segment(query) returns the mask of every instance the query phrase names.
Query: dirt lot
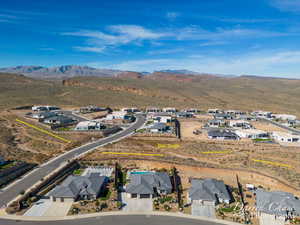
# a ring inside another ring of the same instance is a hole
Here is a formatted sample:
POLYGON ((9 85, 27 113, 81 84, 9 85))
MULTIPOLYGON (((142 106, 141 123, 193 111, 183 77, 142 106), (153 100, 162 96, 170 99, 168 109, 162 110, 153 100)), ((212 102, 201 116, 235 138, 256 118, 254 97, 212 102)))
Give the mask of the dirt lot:
MULTIPOLYGON (((235 182, 235 174, 241 171, 253 171, 246 174, 241 172, 241 179, 245 179, 248 182, 263 185, 269 185, 271 189, 286 190, 297 192, 300 187, 300 168, 299 164, 300 156, 300 148, 282 147, 277 144, 260 144, 251 142, 223 141, 219 141, 209 140, 205 141, 199 140, 179 141, 176 139, 158 138, 146 139, 130 138, 120 142, 100 148, 96 151, 86 156, 84 159, 93 161, 102 160, 111 160, 117 158, 124 160, 130 159, 153 160, 151 167, 159 166, 160 163, 166 162, 177 166, 181 164, 201 167, 201 171, 199 171, 199 176, 217 176, 221 174, 219 177, 225 179, 229 176, 228 182, 235 182), (101 151, 114 152, 156 154, 162 154, 159 156, 148 155, 144 156, 134 155, 116 155, 102 154, 101 151), (280 163, 284 165, 288 165, 291 167, 278 166, 276 163, 280 163), (254 161, 255 160, 263 160, 262 162, 254 161), (274 162, 275 164, 264 162, 274 162), (277 177, 280 181, 275 181, 277 177), (256 173, 262 173, 258 176, 256 173), (290 187, 284 184, 290 184, 290 187)), ((199 170, 192 169, 189 176, 196 176, 199 170)), ((143 161, 144 166, 149 164, 143 161)))
POLYGON ((262 130, 267 132, 271 132, 278 131, 286 132, 286 130, 282 128, 281 128, 269 123, 260 121, 254 121, 256 122, 251 122, 252 125, 257 129, 262 130))
POLYGON ((5 158, 15 160, 23 160, 36 163, 41 163, 52 157, 60 154, 95 138, 100 138, 99 134, 92 134, 88 133, 84 134, 80 133, 69 133, 65 132, 61 133, 57 133, 59 136, 71 141, 71 143, 67 143, 24 125, 16 122, 17 118, 43 129, 53 133, 48 126, 39 123, 35 120, 22 117, 25 114, 17 111, 5 111, 0 113, 0 155, 3 155, 5 158))

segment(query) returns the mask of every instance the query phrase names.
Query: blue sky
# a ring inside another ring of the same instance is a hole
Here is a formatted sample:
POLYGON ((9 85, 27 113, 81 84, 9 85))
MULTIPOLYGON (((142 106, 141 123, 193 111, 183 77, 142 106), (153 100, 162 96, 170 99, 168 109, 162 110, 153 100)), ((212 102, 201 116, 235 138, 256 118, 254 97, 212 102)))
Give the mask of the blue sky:
POLYGON ((138 71, 150 71, 165 69, 186 69, 199 72, 225 74, 243 74, 300 78, 300 0, 149 0, 145 1, 141 0, 50 0, 2 0, 0 4, 0 67, 23 65, 31 65, 54 66, 70 64, 85 65, 101 68, 107 68, 138 71))

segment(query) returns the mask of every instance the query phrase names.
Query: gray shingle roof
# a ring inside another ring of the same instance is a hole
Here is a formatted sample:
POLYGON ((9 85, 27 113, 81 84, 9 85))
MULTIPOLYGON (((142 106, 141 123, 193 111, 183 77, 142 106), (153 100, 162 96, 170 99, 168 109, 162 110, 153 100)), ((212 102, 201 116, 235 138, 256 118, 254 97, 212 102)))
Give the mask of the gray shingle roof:
POLYGON ((162 130, 167 128, 167 125, 164 123, 154 123, 151 127, 150 125, 150 129, 155 129, 162 130))
POLYGON ((189 197, 193 200, 199 200, 216 201, 219 199, 217 198, 230 201, 231 199, 230 195, 223 181, 221 181, 214 179, 193 179, 191 182, 192 186, 189 190, 189 197))
POLYGON ((75 198, 79 195, 82 194, 86 194, 97 195, 107 180, 107 177, 103 176, 97 176, 94 174, 89 175, 91 176, 69 176, 66 180, 65 179, 61 185, 56 186, 53 190, 49 192, 48 196, 59 197, 66 197, 75 198))
POLYGON ((154 194, 154 188, 157 188, 157 190, 163 190, 170 191, 172 190, 172 186, 169 175, 167 173, 163 172, 155 172, 157 173, 137 174, 131 174, 130 177, 130 183, 127 185, 126 190, 127 193, 142 194, 154 194))
POLYGON ((277 215, 282 215, 282 216, 286 215, 286 208, 290 211, 294 211, 295 214, 300 215, 300 200, 295 198, 293 194, 285 192, 278 191, 270 192, 265 191, 259 188, 256 192, 256 204, 257 210, 265 213, 277 215))
POLYGON ((208 131, 208 136, 213 137, 218 137, 233 138, 237 139, 239 137, 236 134, 228 130, 212 130, 208 131))

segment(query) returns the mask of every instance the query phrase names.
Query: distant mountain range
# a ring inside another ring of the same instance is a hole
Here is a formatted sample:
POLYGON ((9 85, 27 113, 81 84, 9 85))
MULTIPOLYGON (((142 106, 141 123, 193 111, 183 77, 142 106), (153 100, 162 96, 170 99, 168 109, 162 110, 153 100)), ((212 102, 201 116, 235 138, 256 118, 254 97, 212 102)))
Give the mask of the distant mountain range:
POLYGON ((187 70, 164 70, 156 71, 152 73, 146 72, 136 72, 126 71, 107 69, 99 69, 86 66, 68 65, 62 65, 64 66, 53 67, 31 66, 20 66, 14 67, 0 68, 0 72, 7 73, 22 74, 26 76, 38 78, 45 78, 43 79, 52 78, 68 78, 80 76, 84 76, 107 77, 123 77, 140 78, 143 76, 158 75, 156 74, 165 75, 194 75, 201 76, 228 77, 232 75, 224 75, 216 74, 200 73, 196 72, 187 70))
POLYGON ((112 77, 117 75, 121 73, 122 71, 117 70, 103 69, 98 69, 86 66, 66 65, 64 66, 53 67, 29 66, 21 66, 4 68, 0 68, 0 72, 11 73, 21 74, 32 77, 44 78, 59 77, 66 77, 87 76, 108 77, 112 77))

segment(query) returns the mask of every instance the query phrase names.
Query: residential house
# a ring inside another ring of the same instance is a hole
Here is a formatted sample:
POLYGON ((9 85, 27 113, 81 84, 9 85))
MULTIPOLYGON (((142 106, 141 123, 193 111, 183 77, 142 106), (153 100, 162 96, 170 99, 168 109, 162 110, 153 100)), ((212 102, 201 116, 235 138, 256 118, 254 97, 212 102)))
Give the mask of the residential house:
POLYGON ((56 125, 60 125, 62 126, 74 124, 76 120, 75 120, 72 118, 67 116, 61 115, 55 115, 57 116, 50 117, 43 119, 42 123, 43 122, 47 124, 56 125))
POLYGON ((140 112, 141 111, 137 108, 123 108, 122 107, 121 112, 132 113, 140 112))
POLYGON ((297 118, 298 117, 294 115, 284 114, 272 114, 272 118, 273 118, 277 120, 282 120, 286 121, 291 120, 296 120, 297 118))
POLYGON ((162 194, 163 195, 168 194, 172 192, 172 186, 170 178, 167 172, 148 172, 142 171, 144 172, 131 172, 129 176, 129 182, 127 186, 126 184, 125 190, 129 198, 153 198, 157 196, 162 194))
POLYGON ((195 115, 193 113, 185 112, 177 112, 176 115, 177 118, 191 118, 195 115))
POLYGON ((252 125, 248 122, 244 120, 230 120, 229 122, 229 126, 233 128, 237 128, 248 129, 252 128, 252 125))
POLYGON ((272 136, 276 141, 281 142, 291 143, 300 142, 300 135, 284 132, 274 132, 273 131, 272 136))
POLYGON ((163 108, 162 111, 168 113, 172 113, 173 114, 177 112, 177 109, 176 108, 166 107, 168 108, 163 108))
POLYGON ((272 118, 272 112, 264 111, 257 111, 250 113, 255 116, 255 117, 268 119, 271 118, 272 118))
POLYGON ((49 111, 60 110, 60 109, 59 107, 46 105, 47 106, 33 106, 32 109, 34 111, 49 111))
POLYGON ((259 139, 268 139, 270 137, 268 133, 269 132, 261 131, 263 130, 253 129, 239 129, 234 132, 241 138, 259 139))
POLYGON ((107 120, 111 120, 118 119, 123 120, 125 116, 126 114, 127 116, 127 112, 123 111, 116 111, 112 112, 113 113, 107 115, 106 118, 107 120))
POLYGON ((95 173, 91 173, 86 176, 77 176, 71 175, 59 185, 57 186, 51 191, 48 194, 52 201, 73 202, 79 200, 94 200, 99 197, 99 195, 104 191, 107 181, 108 183, 108 178, 104 176, 100 176, 99 174, 95 173))
POLYGON ((217 109, 208 109, 208 114, 212 114, 215 115, 213 114, 223 113, 223 110, 217 109))
POLYGON ((106 108, 102 108, 92 105, 84 107, 82 107, 80 108, 79 112, 84 114, 86 113, 90 113, 104 111, 108 110, 106 108))
POLYGON ((215 120, 216 119, 225 120, 230 120, 234 119, 234 116, 230 114, 220 113, 218 113, 214 115, 215 120))
POLYGON ((223 140, 237 140, 239 139, 238 135, 237 135, 233 132, 229 130, 223 130, 219 129, 217 130, 213 129, 215 130, 209 130, 208 133, 208 138, 212 139, 223 140))
POLYGON ((81 131, 98 130, 100 130, 106 127, 99 122, 97 121, 81 121, 83 122, 79 122, 76 126, 74 130, 81 131))
POLYGON ((292 127, 300 126, 300 120, 288 120, 286 125, 292 127))
POLYGON ((276 216, 281 216, 286 217, 287 215, 291 215, 291 213, 295 216, 300 216, 300 200, 290 193, 278 191, 269 192, 262 189, 258 189, 255 191, 256 201, 256 206, 257 210, 260 214, 264 213, 276 216))
POLYGON ((202 112, 198 109, 194 108, 189 108, 191 109, 186 109, 182 111, 188 113, 196 114, 202 112))
POLYGON ((51 111, 40 111, 40 112, 29 114, 29 116, 35 119, 45 119, 51 117, 53 117, 59 115, 55 112, 51 111))
POLYGON ((173 121, 173 117, 170 115, 154 115, 152 118, 155 124, 156 123, 171 123, 173 121))
POLYGON ((158 113, 163 111, 159 108, 153 107, 151 108, 146 108, 146 113, 158 113))
POLYGON ((202 202, 203 204, 208 203, 208 204, 212 203, 216 205, 220 203, 224 203, 228 204, 230 203, 232 199, 227 187, 224 183, 225 182, 214 179, 192 179, 191 182, 191 188, 189 189, 187 198, 189 203, 194 204, 192 203, 197 203, 202 202))
POLYGON ((235 116, 245 115, 247 113, 242 111, 236 110, 227 110, 223 112, 226 114, 227 114, 235 116))
POLYGON ((206 123, 206 127, 215 128, 224 127, 226 126, 226 122, 223 120, 219 120, 215 119, 213 120, 209 120, 207 124, 206 123))
POLYGON ((149 126, 147 129, 152 133, 163 133, 170 132, 171 130, 171 128, 165 123, 157 122, 159 123, 154 123, 154 124, 149 126))

